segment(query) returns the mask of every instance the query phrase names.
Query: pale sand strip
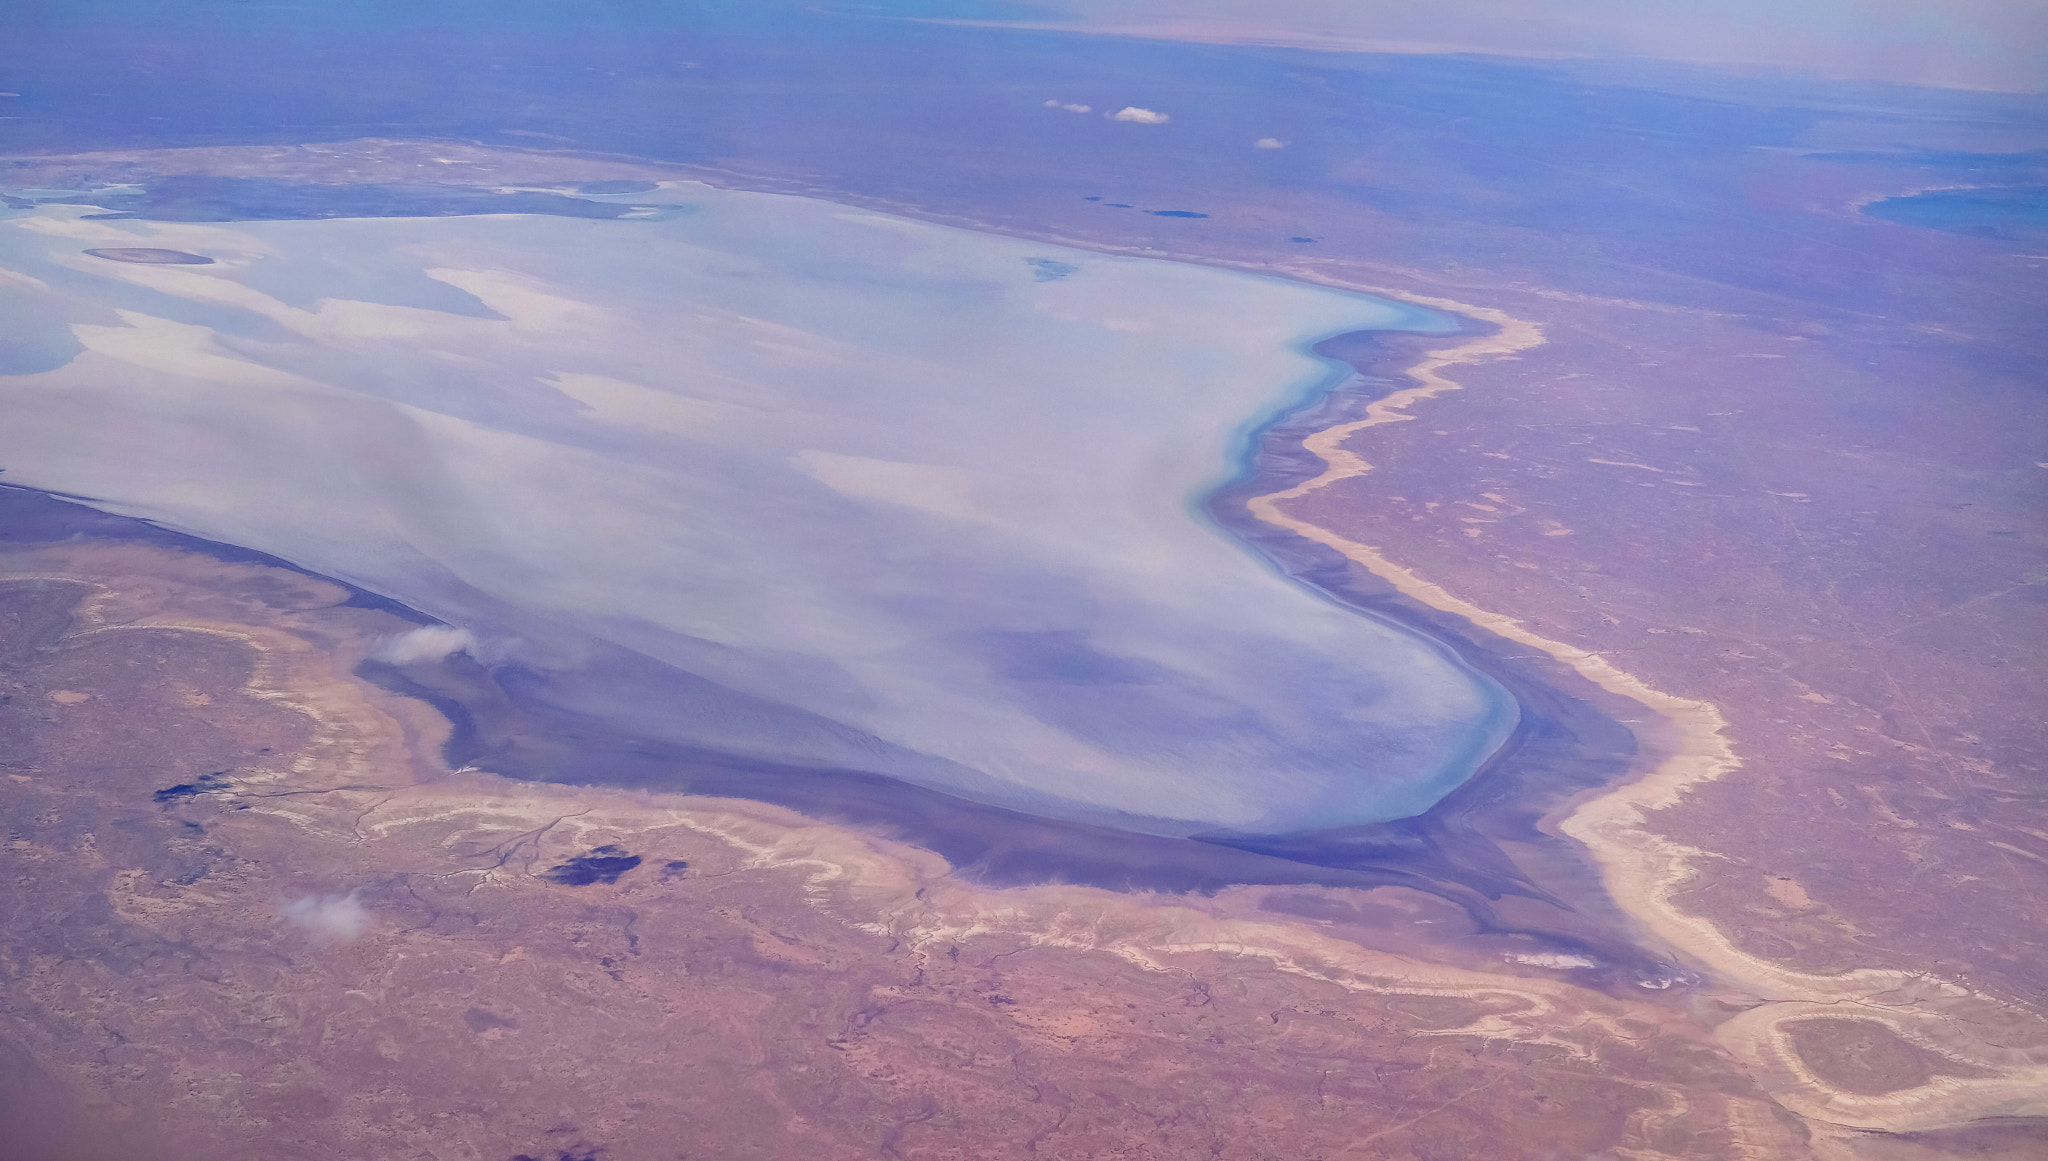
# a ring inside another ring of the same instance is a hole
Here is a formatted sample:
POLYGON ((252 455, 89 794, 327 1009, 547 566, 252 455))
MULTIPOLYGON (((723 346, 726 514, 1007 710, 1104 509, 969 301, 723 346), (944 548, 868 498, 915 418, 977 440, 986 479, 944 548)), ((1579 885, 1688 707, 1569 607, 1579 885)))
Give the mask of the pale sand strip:
POLYGON ((1541 637, 1515 618, 1481 609, 1369 546, 1287 513, 1284 504, 1370 471, 1372 464, 1344 445, 1367 428, 1410 420, 1414 405, 1461 387, 1443 371, 1530 349, 1544 342, 1539 326, 1493 309, 1378 287, 1345 288, 1477 318, 1500 328, 1497 334, 1428 353, 1406 372, 1416 383, 1371 404, 1365 417, 1317 432, 1302 443, 1326 463, 1324 472, 1300 485, 1247 501, 1255 517, 1340 552, 1413 599, 1548 655, 1600 688, 1641 705, 1656 717, 1656 727, 1636 730, 1647 767, 1632 781, 1582 803, 1561 822, 1561 831, 1589 849, 1615 902, 1661 940, 1726 980, 1754 992, 1767 1002, 1716 1030, 1723 1044, 1745 1060, 1776 1098, 1802 1115, 1840 1125, 1900 1132, 1945 1127, 1993 1116, 2048 1116, 2048 1033, 2037 1016, 2009 1008, 1948 981, 1894 969, 1864 968, 1833 975, 1802 973, 1745 952, 1711 921, 1682 911, 1672 900, 1678 888, 1699 873, 1697 861, 1709 853, 1673 842, 1648 828, 1646 814, 1678 803, 1692 787, 1727 776, 1741 767, 1718 706, 1657 690, 1597 653, 1541 637), (1836 1017, 1872 1018, 1960 1063, 1996 1074, 1981 1079, 1938 1078, 1928 1085, 1874 1098, 1834 1090, 1797 1061, 1779 1025, 1812 1015, 1817 1004, 1836 1017), (1972 1035, 1965 1026, 1997 1030, 2029 1046, 2018 1050, 1972 1035))

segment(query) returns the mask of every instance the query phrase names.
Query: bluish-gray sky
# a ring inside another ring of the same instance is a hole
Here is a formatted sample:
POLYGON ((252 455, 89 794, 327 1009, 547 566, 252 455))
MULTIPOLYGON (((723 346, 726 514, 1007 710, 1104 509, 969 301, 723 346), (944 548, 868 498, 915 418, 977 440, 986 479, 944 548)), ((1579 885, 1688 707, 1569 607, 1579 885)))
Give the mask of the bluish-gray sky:
POLYGON ((2040 91, 2048 87, 2048 4, 2034 0, 1459 0, 1052 0, 1060 23, 1177 39, 1290 43, 1312 46, 1605 57, 1635 56, 1691 62, 1799 69, 1836 77, 2007 91, 2040 91))

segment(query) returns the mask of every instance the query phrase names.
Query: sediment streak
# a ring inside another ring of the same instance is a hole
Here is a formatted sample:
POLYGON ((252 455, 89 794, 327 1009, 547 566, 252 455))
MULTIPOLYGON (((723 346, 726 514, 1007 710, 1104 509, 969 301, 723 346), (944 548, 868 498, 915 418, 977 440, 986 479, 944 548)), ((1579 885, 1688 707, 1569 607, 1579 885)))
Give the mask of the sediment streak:
POLYGON ((1824 1124, 1894 1132, 1924 1131, 1997 1116, 2048 1116, 2048 1040, 2037 1017, 1931 975, 1870 966, 1832 975, 1798 972, 1743 951, 1713 921, 1681 910, 1672 899, 1708 852, 1671 841, 1651 828, 1648 814, 1678 803, 1693 787, 1728 776, 1742 768, 1717 705, 1660 691, 1594 652, 1540 636, 1514 617, 1482 609, 1370 546, 1288 513, 1286 505, 1343 480, 1364 476, 1373 466, 1347 444, 1369 428, 1412 420, 1415 405, 1462 387, 1444 371, 1526 351, 1545 342, 1539 326, 1494 309, 1384 288, 1355 286, 1350 289, 1481 319, 1499 330, 1428 354, 1404 372, 1414 383, 1371 404, 1364 418, 1325 428, 1302 441, 1325 465, 1323 472, 1299 485, 1247 501, 1253 516, 1333 549, 1414 599, 1551 657, 1603 690, 1637 703, 1654 715, 1652 727, 1636 731, 1645 759, 1627 782, 1578 806, 1560 823, 1563 832, 1589 850, 1614 901, 1650 932, 1719 978, 1760 997, 1762 1003, 1717 1027, 1716 1038, 1746 1063, 1761 1084, 1789 1109, 1824 1124), (1795 1051, 1787 1030, 1796 1022, 1824 1018, 1876 1021, 1925 1050, 1989 1076, 1940 1076, 1918 1087, 1872 1096, 1838 1089, 1819 1078, 1795 1051), (1971 1028, 2003 1032, 1997 1044, 1971 1028))

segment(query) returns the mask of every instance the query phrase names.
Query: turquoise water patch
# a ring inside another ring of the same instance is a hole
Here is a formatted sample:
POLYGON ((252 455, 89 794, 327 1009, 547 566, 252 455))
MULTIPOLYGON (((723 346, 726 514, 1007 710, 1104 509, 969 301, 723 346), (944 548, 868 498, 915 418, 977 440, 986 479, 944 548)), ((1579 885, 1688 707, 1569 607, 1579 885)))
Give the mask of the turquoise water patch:
POLYGON ((1026 264, 1032 268, 1035 279, 1039 281, 1055 281, 1075 273, 1078 267, 1050 258, 1035 257, 1025 259, 1026 264))

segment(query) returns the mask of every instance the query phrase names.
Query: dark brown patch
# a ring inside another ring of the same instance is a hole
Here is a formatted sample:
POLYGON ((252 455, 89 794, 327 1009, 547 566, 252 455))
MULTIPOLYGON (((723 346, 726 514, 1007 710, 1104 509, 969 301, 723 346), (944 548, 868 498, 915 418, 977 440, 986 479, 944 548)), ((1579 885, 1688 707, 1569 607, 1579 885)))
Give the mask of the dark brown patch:
POLYGON ((1939 1076, 1988 1075, 1912 1044, 1887 1027, 1871 1020, 1823 1018, 1793 1022, 1785 1030, 1801 1060, 1828 1085, 1847 1092, 1873 1096, 1919 1087, 1939 1076))

